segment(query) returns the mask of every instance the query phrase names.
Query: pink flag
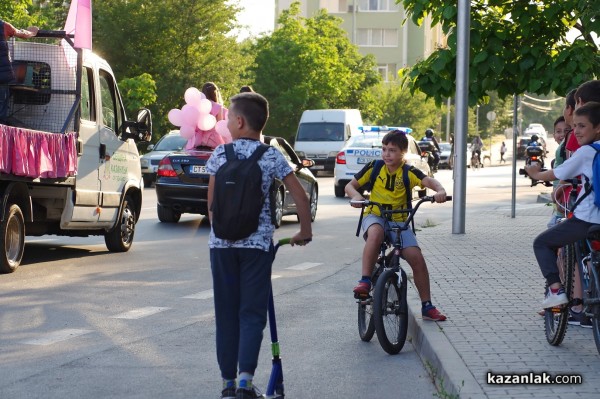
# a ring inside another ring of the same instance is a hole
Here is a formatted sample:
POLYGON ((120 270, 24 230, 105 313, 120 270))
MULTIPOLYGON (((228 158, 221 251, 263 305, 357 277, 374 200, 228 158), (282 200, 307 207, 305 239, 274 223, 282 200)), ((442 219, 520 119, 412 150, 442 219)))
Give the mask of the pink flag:
POLYGON ((92 49, 92 25, 91 0, 72 0, 64 29, 67 34, 75 33, 74 46, 76 48, 81 48, 92 49))

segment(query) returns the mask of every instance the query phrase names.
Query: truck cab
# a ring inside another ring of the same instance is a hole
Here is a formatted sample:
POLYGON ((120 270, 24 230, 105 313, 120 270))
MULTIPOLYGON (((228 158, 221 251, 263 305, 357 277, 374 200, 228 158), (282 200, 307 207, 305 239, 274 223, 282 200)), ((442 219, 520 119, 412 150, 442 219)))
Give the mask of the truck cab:
POLYGON ((7 150, 17 154, 20 162, 11 161, 8 165, 1 165, 0 190, 5 206, 0 211, 1 219, 0 234, 5 237, 3 246, 0 239, 0 272, 13 272, 21 262, 25 235, 38 236, 48 234, 75 236, 103 235, 109 251, 122 252, 129 250, 141 209, 143 186, 139 154, 135 143, 151 140, 151 113, 145 109, 139 110, 135 120, 127 120, 125 111, 114 74, 107 62, 90 51, 69 47, 70 37, 59 31, 40 31, 34 41, 11 41, 10 49, 17 82, 10 87, 9 118, 10 124, 0 126, 0 136, 13 138, 13 146, 0 146, 0 156, 7 150), (36 150, 26 154, 20 154, 24 142, 36 150), (6 241, 8 234, 13 239, 6 241))

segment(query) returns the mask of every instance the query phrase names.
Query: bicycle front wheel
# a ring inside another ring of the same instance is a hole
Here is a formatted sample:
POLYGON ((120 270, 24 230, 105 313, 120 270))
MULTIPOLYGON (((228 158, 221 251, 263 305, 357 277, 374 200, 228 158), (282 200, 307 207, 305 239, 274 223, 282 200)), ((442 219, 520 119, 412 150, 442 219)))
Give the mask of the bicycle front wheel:
POLYGON ((375 287, 373 298, 373 317, 379 343, 384 350, 390 354, 396 354, 400 352, 406 340, 408 325, 407 288, 406 274, 401 270, 402 281, 398 282, 398 276, 394 270, 385 270, 379 278, 375 287))
MULTIPOLYGON (((547 342, 554 346, 560 345, 564 338, 566 332, 569 313, 569 306, 565 305, 556 308, 546 309, 545 316, 545 331, 547 342)), ((572 292, 574 268, 576 267, 575 248, 574 243, 560 249, 558 263, 562 265, 561 278, 566 295, 570 300, 572 292)))
POLYGON ((375 328, 373 318, 373 300, 371 296, 367 299, 358 299, 358 325, 359 335, 362 341, 369 342, 372 338, 375 332, 375 328))

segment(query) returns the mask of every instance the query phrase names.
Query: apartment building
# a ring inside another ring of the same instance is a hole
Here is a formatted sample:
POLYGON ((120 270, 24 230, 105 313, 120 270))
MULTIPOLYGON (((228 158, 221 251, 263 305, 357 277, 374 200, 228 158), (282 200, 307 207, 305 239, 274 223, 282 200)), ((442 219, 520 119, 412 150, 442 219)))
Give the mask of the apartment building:
MULTIPOLYGON (((347 33, 350 40, 359 47, 361 54, 373 54, 377 60, 378 70, 385 81, 396 79, 398 70, 404 67, 413 65, 433 52, 437 46, 445 44, 441 28, 437 26, 432 28, 430 23, 427 19, 422 26, 418 27, 410 21, 402 24, 406 16, 404 9, 394 0, 300 0, 301 16, 310 18, 320 9, 324 8, 331 14, 343 19, 341 26, 347 33)), ((277 19, 282 10, 287 9, 294 0, 276 0, 275 14, 277 19)))

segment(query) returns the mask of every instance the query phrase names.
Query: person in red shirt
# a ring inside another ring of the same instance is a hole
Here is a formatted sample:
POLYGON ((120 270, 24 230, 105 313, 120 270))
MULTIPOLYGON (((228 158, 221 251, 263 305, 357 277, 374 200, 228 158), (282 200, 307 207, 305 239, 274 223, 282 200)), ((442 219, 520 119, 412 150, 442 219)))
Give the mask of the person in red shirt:
POLYGON ((10 93, 8 85, 12 83, 15 79, 14 73, 12 67, 11 59, 8 44, 8 38, 15 37, 26 39, 36 36, 39 29, 36 27, 30 27, 25 30, 16 28, 9 23, 0 19, 0 123, 4 123, 6 118, 8 117, 8 102, 10 93))
MULTIPOLYGON (((573 111, 588 102, 600 102, 600 80, 590 80, 580 85, 574 92, 573 105, 571 109, 571 120, 572 118, 573 111)), ((568 138, 566 146, 567 151, 575 152, 580 147, 574 135, 570 134, 568 138)), ((565 106, 565 113, 567 109, 565 106)), ((567 102, 569 100, 567 96, 567 102)))

